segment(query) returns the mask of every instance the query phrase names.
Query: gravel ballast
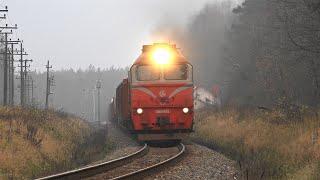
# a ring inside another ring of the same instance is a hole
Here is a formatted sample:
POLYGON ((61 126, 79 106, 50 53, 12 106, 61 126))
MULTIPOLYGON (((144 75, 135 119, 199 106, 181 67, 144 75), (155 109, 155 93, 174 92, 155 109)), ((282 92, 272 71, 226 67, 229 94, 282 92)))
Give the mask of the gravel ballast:
MULTIPOLYGON (((182 179, 218 179, 216 180, 225 179, 237 179, 236 176, 238 173, 235 162, 227 158, 221 154, 204 146, 199 145, 194 143, 185 143, 187 151, 183 158, 177 162, 155 174, 144 178, 148 180, 161 179, 169 180, 182 179)), ((118 130, 113 128, 109 128, 108 137, 115 143, 115 147, 113 151, 108 153, 102 161, 106 161, 118 158, 122 156, 130 154, 138 150, 141 146, 122 132, 118 130)))
POLYGON ((206 147, 195 144, 186 145, 187 152, 182 160, 176 164, 152 176, 144 179, 152 180, 150 179, 164 179, 168 180, 183 179, 201 179, 205 180, 210 179, 222 180, 227 179, 236 179, 237 170, 235 169, 236 164, 235 162, 227 158, 221 154, 214 151, 206 147))

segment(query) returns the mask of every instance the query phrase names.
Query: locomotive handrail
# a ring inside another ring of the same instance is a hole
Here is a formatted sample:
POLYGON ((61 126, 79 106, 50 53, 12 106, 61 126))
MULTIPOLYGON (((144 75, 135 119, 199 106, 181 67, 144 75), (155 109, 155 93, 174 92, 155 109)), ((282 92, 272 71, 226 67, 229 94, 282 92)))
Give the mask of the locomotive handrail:
POLYGON ((44 180, 63 179, 78 179, 92 176, 98 174, 102 172, 105 172, 116 167, 120 166, 146 154, 148 150, 148 147, 146 143, 143 147, 134 153, 109 161, 101 163, 96 165, 88 166, 81 168, 65 172, 62 173, 49 176, 36 179, 37 180, 44 180))

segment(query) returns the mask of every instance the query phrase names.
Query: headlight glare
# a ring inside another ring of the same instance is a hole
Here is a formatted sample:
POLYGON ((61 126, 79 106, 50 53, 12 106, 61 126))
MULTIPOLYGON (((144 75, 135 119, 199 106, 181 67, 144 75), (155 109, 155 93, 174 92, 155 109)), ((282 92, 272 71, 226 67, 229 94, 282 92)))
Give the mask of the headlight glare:
POLYGON ((138 108, 137 111, 138 114, 142 114, 143 113, 143 109, 142 108, 138 108))
POLYGON ((183 108, 183 113, 187 114, 189 112, 189 108, 183 108))

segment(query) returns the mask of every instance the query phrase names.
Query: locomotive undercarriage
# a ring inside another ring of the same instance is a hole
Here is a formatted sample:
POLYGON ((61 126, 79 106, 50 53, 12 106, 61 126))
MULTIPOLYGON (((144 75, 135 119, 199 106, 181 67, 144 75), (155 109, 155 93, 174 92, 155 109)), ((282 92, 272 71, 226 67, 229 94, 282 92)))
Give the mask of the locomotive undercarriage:
POLYGON ((173 130, 165 129, 163 130, 148 130, 134 131, 133 134, 137 135, 138 142, 139 141, 160 141, 177 140, 181 140, 186 138, 193 130, 189 129, 175 129, 173 130))
POLYGON ((188 135, 188 133, 174 133, 170 132, 172 133, 153 134, 139 134, 137 135, 138 139, 138 141, 156 141, 179 141, 187 137, 188 135))

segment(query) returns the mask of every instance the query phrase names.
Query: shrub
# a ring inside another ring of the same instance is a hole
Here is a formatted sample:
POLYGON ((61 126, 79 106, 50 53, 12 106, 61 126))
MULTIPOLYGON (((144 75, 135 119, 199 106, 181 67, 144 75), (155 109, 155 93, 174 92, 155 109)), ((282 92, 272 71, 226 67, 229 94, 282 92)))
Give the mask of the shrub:
POLYGON ((197 114, 195 127, 196 131, 192 138, 197 141, 213 148, 229 156, 237 161, 243 178, 258 179, 266 177, 271 178, 298 178, 307 177, 308 179, 319 177, 320 147, 320 142, 316 134, 320 134, 319 118, 309 111, 302 113, 302 121, 291 121, 283 118, 287 116, 281 111, 275 110, 267 111, 248 108, 243 108, 229 107, 219 111, 203 110, 197 114))
POLYGON ((73 161, 74 152, 76 152, 78 147, 86 141, 91 135, 93 133, 88 124, 81 120, 72 116, 63 116, 59 113, 56 113, 52 111, 45 111, 31 108, 31 109, 14 108, 0 107, 0 179, 28 179, 67 169, 77 166, 73 161))

